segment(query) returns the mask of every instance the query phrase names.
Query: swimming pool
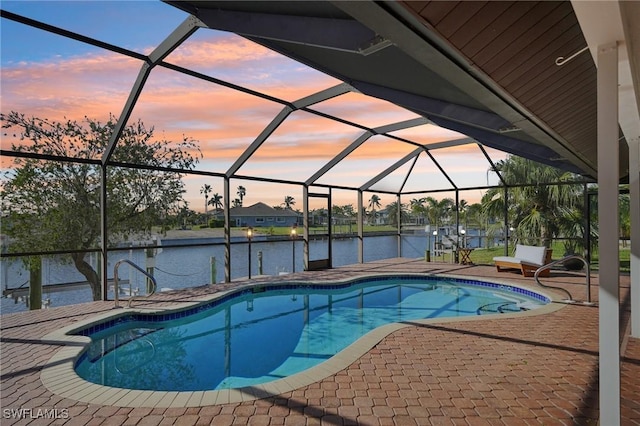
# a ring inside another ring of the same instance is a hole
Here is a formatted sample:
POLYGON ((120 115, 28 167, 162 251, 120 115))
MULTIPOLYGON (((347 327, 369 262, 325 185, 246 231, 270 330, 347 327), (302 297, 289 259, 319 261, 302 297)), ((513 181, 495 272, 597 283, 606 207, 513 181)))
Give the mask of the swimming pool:
POLYGON ((84 328, 76 334, 92 337, 92 341, 76 362, 75 369, 79 376, 92 383, 119 388, 164 391, 201 391, 240 388, 265 383, 295 374, 313 367, 329 359, 369 332, 386 324, 429 318, 460 317, 523 311, 540 307, 550 302, 549 297, 517 287, 469 280, 416 276, 388 276, 355 280, 340 284, 279 284, 246 288, 205 304, 182 311, 159 314, 134 313, 84 328))

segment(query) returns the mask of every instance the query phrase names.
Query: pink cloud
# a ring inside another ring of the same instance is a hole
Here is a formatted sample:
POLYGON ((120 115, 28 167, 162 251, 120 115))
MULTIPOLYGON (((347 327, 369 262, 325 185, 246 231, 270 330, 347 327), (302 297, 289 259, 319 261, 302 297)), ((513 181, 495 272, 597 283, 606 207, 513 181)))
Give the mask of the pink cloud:
MULTIPOLYGON (((178 141, 185 135, 199 141, 205 159, 199 168, 222 172, 248 147, 284 106, 277 103, 177 73, 162 67, 156 67, 152 71, 132 115, 132 120, 142 119, 146 125, 156 127, 156 136, 178 141)), ((2 68, 2 101, 4 113, 14 110, 30 115, 59 120, 66 118, 80 120, 85 116, 105 121, 110 113, 119 116, 142 65, 138 60, 108 52, 97 50, 91 54, 80 57, 62 58, 52 62, 19 63, 2 68)), ((213 37, 206 33, 201 37, 187 42, 168 57, 167 61, 240 84, 288 100, 295 100, 336 84, 337 80, 305 67, 240 37, 229 35, 213 37)), ((305 112, 294 112, 263 145, 252 159, 253 164, 286 160, 317 167, 319 160, 328 161, 361 134, 362 130, 305 112)), ((367 126, 375 127, 416 117, 416 115, 387 102, 367 97, 361 94, 352 93, 311 106, 320 111, 338 114, 367 126)), ((413 150, 413 146, 388 139, 384 141, 375 136, 349 157, 356 164, 367 164, 362 170, 344 171, 349 178, 370 173, 375 160, 383 159, 389 164, 413 150)), ((393 133, 424 144, 463 137, 457 133, 431 126, 422 126, 393 133)))

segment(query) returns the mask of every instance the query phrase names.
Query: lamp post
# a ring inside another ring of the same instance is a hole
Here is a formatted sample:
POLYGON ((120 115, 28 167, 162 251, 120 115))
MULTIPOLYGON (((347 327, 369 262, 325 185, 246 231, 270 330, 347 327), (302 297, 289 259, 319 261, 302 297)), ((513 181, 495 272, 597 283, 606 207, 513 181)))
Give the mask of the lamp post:
POLYGON ((431 259, 431 232, 430 225, 426 225, 425 228, 425 234, 426 234, 428 238, 428 242, 425 251, 425 261, 430 263, 431 259))
POLYGON ((513 237, 513 236, 515 229, 512 225, 509 229, 509 233, 507 237, 507 245, 511 243, 512 243, 513 237))
POLYGON ((438 232, 439 231, 435 230, 433 232, 434 239, 433 248, 434 258, 437 254, 436 255, 437 238, 438 232))
POLYGON ((291 229, 290 234, 292 242, 292 273, 295 273, 295 242, 297 235, 297 224, 294 224, 292 228, 291 229))
POLYGON ((463 240, 462 243, 462 247, 465 248, 466 248, 466 231, 465 229, 461 229, 460 234, 461 232, 463 240))
POLYGON ((251 279, 251 244, 253 233, 253 229, 252 227, 248 227, 247 231, 248 247, 248 279, 251 279))

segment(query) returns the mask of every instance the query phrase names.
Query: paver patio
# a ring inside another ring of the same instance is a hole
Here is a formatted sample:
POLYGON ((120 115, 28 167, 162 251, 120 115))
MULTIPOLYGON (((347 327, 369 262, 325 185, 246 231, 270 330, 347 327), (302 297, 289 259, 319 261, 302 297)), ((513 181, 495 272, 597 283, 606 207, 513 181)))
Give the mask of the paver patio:
MULTIPOLYGON (((234 403, 178 408, 119 407, 82 402, 58 396, 44 387, 40 377, 41 370, 61 347, 59 342, 41 340, 47 333, 100 313, 113 310, 113 302, 94 302, 78 305, 1 316, 1 386, 2 424, 135 425, 193 424, 295 425, 598 425, 598 307, 574 304, 544 315, 459 322, 436 322, 428 324, 411 324, 390 334, 347 367, 310 385, 262 399, 234 403), (43 409, 57 409, 58 419, 36 418, 43 409), (11 417, 21 412, 21 419, 11 417)), ((421 260, 397 258, 317 272, 300 272, 294 277, 332 280, 378 273, 442 273, 508 280, 516 284, 534 285, 533 279, 510 273, 497 273, 493 267, 427 263, 421 260)), ((640 425, 640 339, 624 338, 628 321, 629 276, 621 276, 621 408, 623 425, 640 425)), ((149 304, 160 306, 180 304, 202 295, 241 284, 231 283, 156 295, 149 304)), ((577 300, 585 300, 585 280, 582 274, 555 270, 545 282, 568 289, 577 300)), ((592 275, 592 300, 597 301, 598 275, 592 275)), ((289 280, 292 276, 261 278, 255 281, 289 280)))

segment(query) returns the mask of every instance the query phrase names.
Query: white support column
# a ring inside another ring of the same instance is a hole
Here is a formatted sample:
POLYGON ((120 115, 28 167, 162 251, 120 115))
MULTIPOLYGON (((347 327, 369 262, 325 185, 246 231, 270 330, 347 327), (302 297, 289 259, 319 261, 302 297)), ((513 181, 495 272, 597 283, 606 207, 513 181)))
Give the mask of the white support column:
POLYGON ((618 192, 619 170, 618 115, 618 60, 617 42, 598 46, 597 70, 598 184, 599 260, 599 381, 600 425, 620 425, 620 358, 619 325, 619 259, 618 192))
POLYGON ((636 338, 640 338, 640 138, 636 138, 632 140, 628 140, 629 150, 629 177, 631 228, 631 257, 630 261, 631 271, 631 335, 636 338))

